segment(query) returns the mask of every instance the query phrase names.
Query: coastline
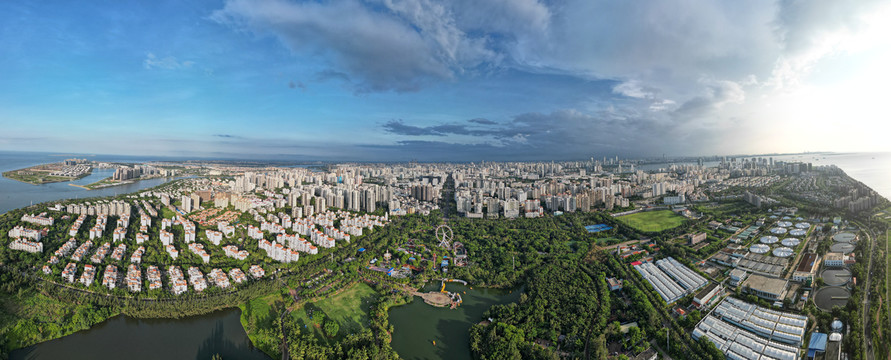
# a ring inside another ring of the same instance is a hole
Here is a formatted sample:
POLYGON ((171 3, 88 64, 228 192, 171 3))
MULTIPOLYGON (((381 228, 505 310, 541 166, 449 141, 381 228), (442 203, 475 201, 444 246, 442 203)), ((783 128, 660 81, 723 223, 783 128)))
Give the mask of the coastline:
POLYGON ((119 186, 126 185, 135 184, 141 181, 162 178, 169 178, 171 177, 155 176, 157 177, 140 178, 127 180, 118 182, 101 184, 103 182, 111 179, 111 177, 100 180, 91 184, 84 185, 72 184, 68 184, 71 186, 78 187, 87 190, 97 190, 109 188, 119 186))

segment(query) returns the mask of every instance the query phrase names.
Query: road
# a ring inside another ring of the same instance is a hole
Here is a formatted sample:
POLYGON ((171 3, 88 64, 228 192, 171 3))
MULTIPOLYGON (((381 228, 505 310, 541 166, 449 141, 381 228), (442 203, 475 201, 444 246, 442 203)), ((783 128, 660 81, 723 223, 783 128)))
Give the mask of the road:
POLYGON ((870 245, 868 266, 866 270, 867 276, 866 281, 863 285, 865 290, 865 294, 863 294, 863 302, 862 307, 863 317, 862 328, 863 350, 867 360, 873 360, 874 358, 873 350, 871 345, 871 341, 868 341, 867 332, 869 321, 869 298, 870 284, 872 269, 872 265, 874 254, 874 244, 875 244, 871 235, 871 229, 861 226, 860 227, 865 230, 864 233, 866 235, 870 245))

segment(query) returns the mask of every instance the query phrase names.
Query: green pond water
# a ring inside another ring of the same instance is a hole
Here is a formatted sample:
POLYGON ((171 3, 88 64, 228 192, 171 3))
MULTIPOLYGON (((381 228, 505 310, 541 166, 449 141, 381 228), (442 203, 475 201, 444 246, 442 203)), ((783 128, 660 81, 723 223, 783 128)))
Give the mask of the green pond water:
MULTIPOLYGON (((463 300, 463 304, 456 309, 440 308, 429 305, 417 296, 411 303, 390 309, 389 321, 395 330, 393 335, 392 346, 403 359, 452 359, 456 360, 472 358, 469 343, 469 330, 472 325, 484 320, 483 315, 492 305, 518 302, 522 289, 511 290, 472 288, 456 283, 446 283, 446 291, 461 293, 463 300)), ((439 291, 440 282, 431 282, 423 291, 439 291)))

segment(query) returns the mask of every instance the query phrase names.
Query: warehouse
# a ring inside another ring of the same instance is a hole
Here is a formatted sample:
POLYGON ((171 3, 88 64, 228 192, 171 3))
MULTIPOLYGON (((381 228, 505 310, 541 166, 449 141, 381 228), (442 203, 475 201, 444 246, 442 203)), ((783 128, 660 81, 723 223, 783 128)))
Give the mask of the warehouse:
POLYGON ((655 266, 651 263, 644 263, 633 266, 653 287, 666 302, 670 304, 706 285, 707 281, 705 278, 681 264, 669 256, 668 258, 657 261, 655 266))
POLYGON ((730 359, 758 359, 763 357, 776 359, 791 360, 799 360, 798 349, 801 345, 807 323, 807 318, 803 316, 766 309, 737 299, 728 297, 716 307, 715 311, 703 318, 694 330, 692 335, 695 340, 705 336, 709 340, 730 359))

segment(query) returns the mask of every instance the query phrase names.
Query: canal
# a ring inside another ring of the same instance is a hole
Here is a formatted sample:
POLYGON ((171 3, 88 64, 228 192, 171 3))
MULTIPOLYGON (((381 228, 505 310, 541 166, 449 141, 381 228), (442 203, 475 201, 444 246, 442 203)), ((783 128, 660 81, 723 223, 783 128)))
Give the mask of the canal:
MULTIPOLYGON (((390 309, 389 322, 395 329, 392 342, 393 349, 404 359, 449 359, 451 360, 472 359, 469 343, 469 330, 472 325, 484 320, 482 316, 492 305, 518 302, 522 289, 511 290, 472 288, 456 283, 447 283, 446 291, 461 293, 464 303, 456 309, 440 308, 429 305, 419 298, 415 298, 411 303, 390 309)), ((425 287, 423 291, 439 291, 440 282, 432 282, 425 287)))
POLYGON ((10 360, 66 359, 70 360, 89 359, 128 359, 132 360, 151 359, 197 359, 206 360, 219 353, 224 359, 269 360, 268 356, 252 346, 239 320, 240 314, 239 309, 228 309, 204 315, 179 319, 135 319, 124 316, 116 316, 87 330, 11 352, 10 360))

